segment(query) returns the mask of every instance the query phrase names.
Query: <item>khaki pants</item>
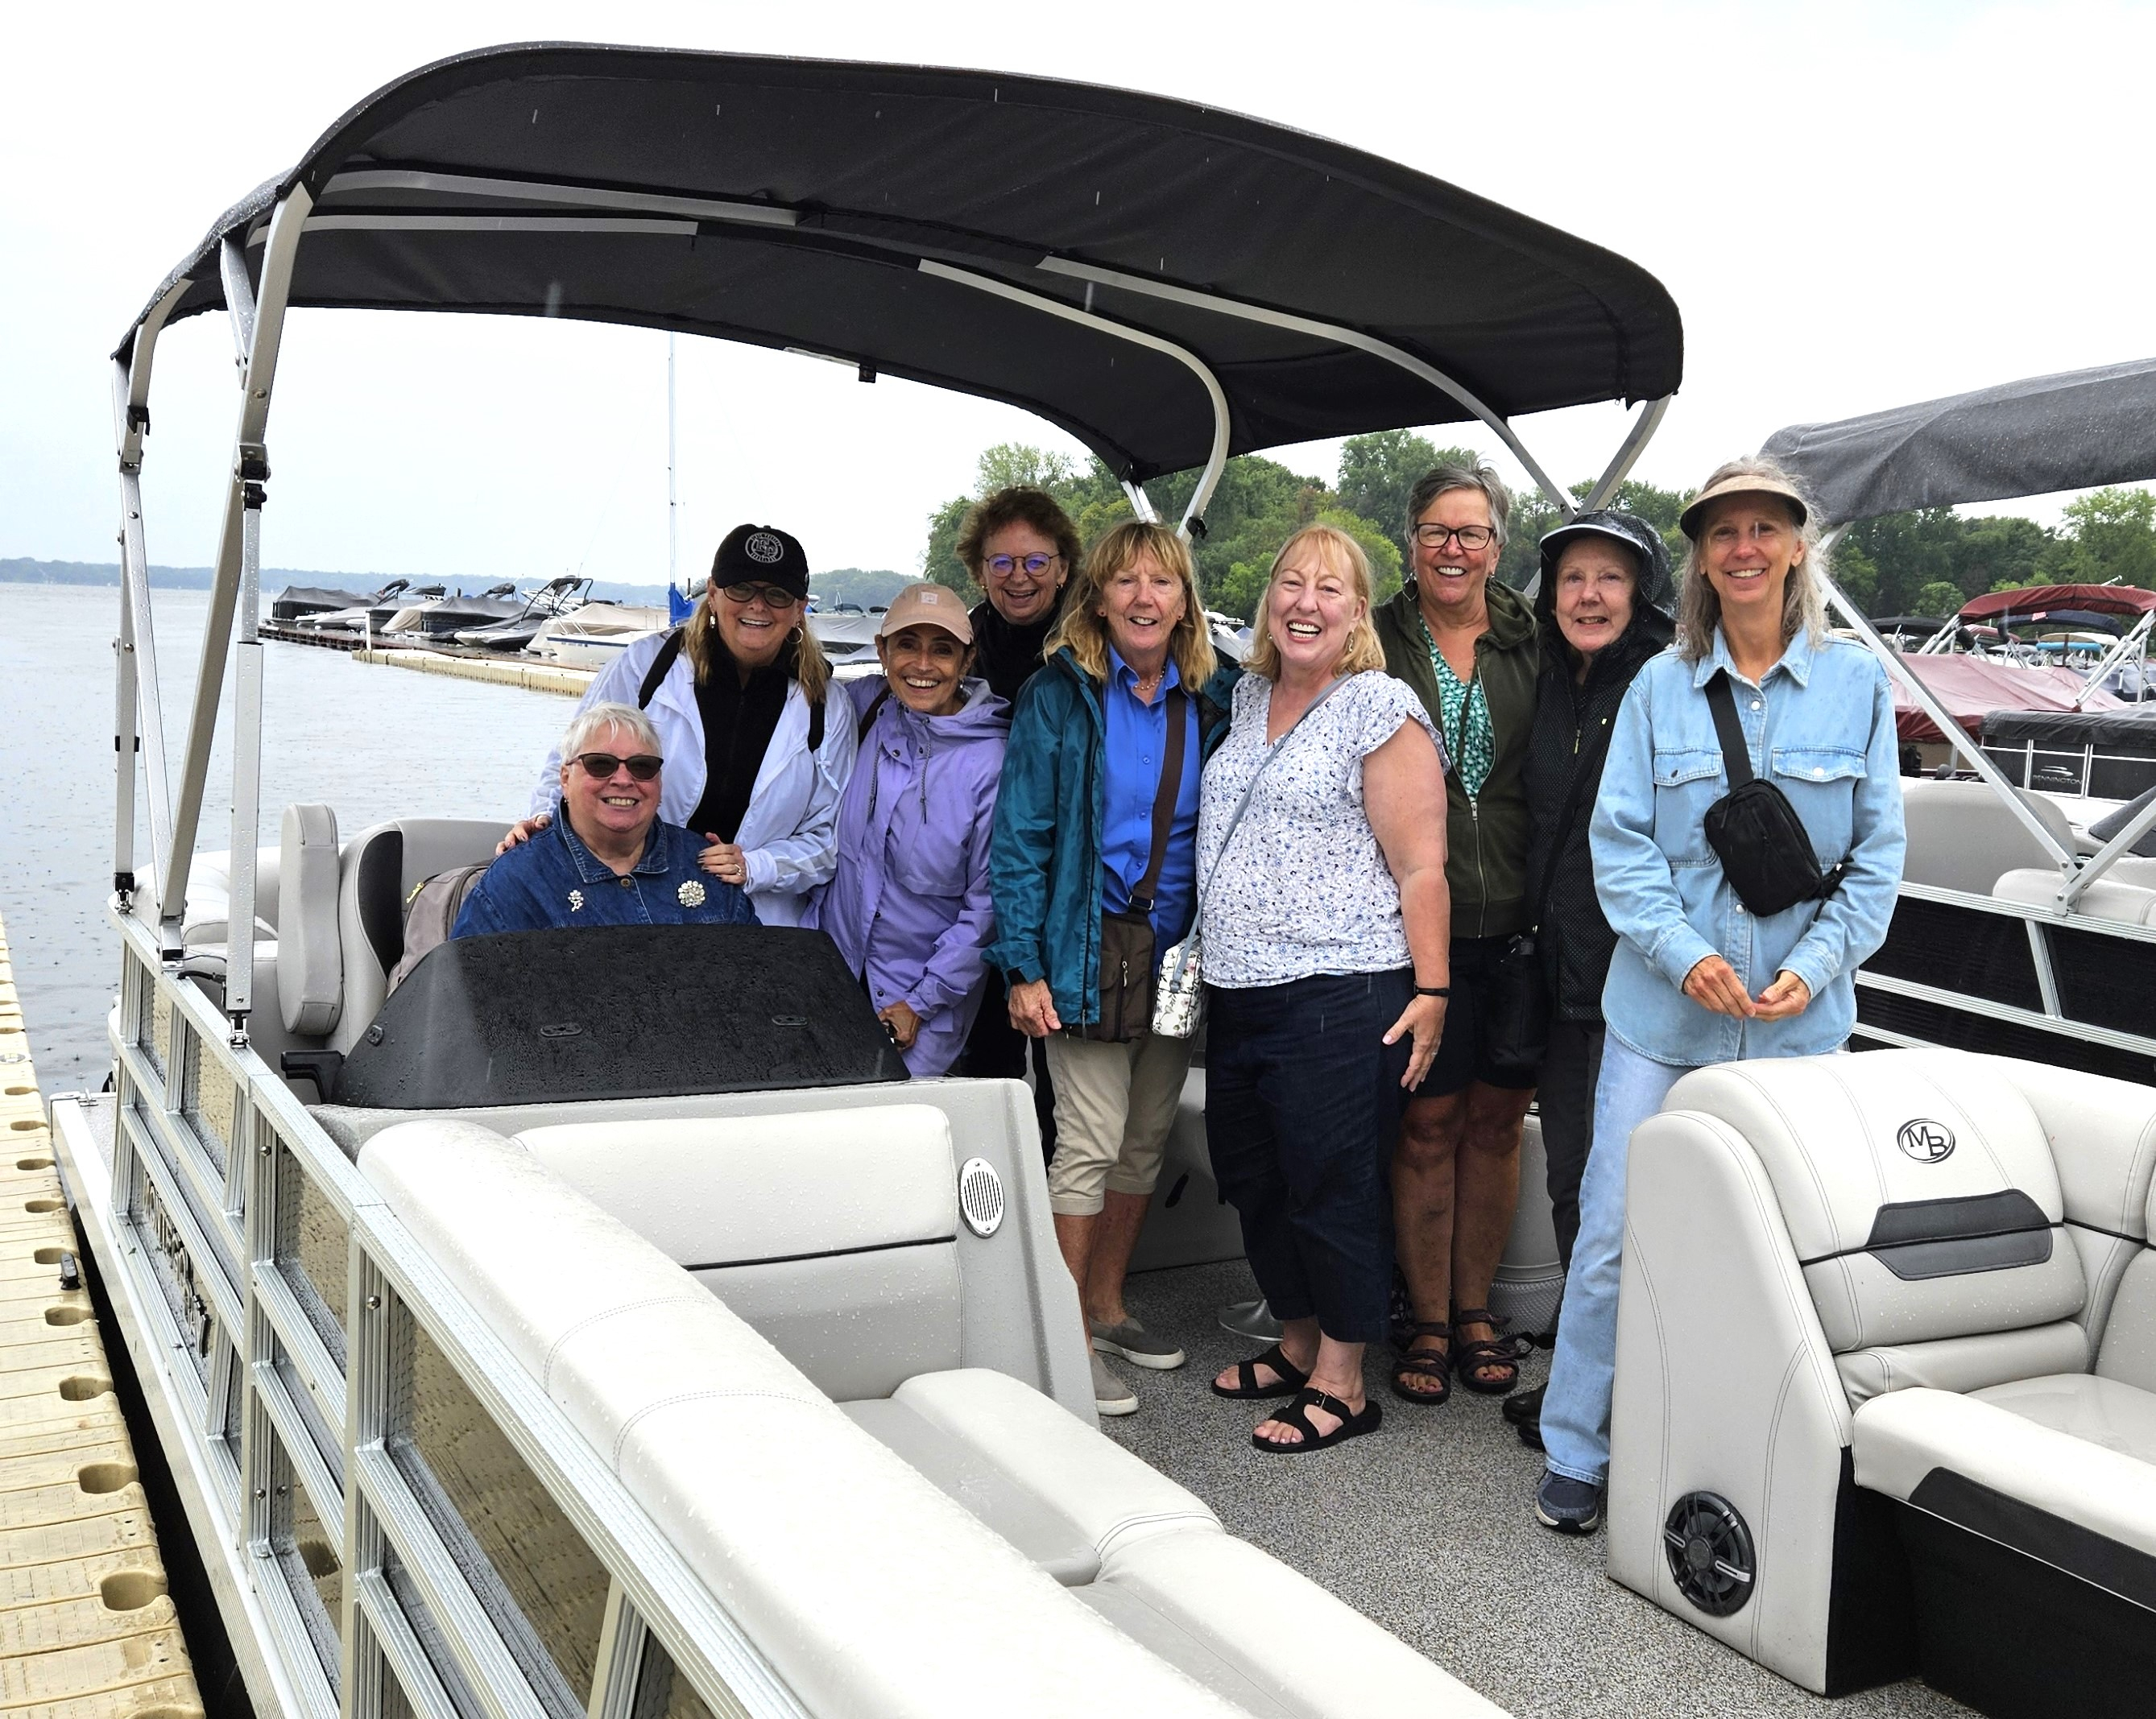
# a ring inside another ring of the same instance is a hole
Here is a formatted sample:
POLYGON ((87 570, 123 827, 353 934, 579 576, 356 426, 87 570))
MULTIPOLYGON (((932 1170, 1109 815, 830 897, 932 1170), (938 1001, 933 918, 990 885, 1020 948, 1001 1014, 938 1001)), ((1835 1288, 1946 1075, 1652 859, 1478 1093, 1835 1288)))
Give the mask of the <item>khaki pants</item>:
POLYGON ((1187 1074, 1192 1040, 1146 1035, 1126 1044, 1092 1042, 1056 1033, 1045 1041, 1054 1091, 1057 1142, 1048 1178, 1051 1212, 1058 1215, 1093 1215, 1103 1209, 1106 1191, 1149 1196, 1157 1183, 1187 1074))

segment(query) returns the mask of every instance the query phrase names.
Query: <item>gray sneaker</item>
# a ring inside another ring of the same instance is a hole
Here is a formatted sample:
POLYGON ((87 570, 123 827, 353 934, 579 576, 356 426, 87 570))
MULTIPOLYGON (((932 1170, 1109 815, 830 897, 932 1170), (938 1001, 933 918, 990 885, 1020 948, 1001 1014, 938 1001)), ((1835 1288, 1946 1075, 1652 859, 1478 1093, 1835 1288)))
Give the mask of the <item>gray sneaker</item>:
POLYGON ((1118 1417, 1134 1414, 1139 1405, 1134 1392, 1112 1372, 1096 1352, 1090 1356, 1096 1412, 1103 1417, 1118 1417))
POLYGON ((1094 1349, 1097 1352, 1117 1356, 1133 1364, 1152 1370, 1172 1370, 1184 1366, 1188 1356, 1182 1348, 1148 1333, 1134 1316, 1113 1326, 1094 1321, 1089 1324, 1094 1349))
POLYGON ((1590 1535, 1601 1524, 1601 1488, 1547 1470, 1537 1494, 1536 1513, 1541 1524, 1563 1534, 1590 1535))
POLYGON ((1268 1303, 1263 1297, 1252 1301, 1229 1304, 1220 1308, 1217 1316, 1219 1325, 1232 1334, 1261 1342, 1276 1342, 1283 1334, 1282 1323, 1271 1314, 1268 1303))

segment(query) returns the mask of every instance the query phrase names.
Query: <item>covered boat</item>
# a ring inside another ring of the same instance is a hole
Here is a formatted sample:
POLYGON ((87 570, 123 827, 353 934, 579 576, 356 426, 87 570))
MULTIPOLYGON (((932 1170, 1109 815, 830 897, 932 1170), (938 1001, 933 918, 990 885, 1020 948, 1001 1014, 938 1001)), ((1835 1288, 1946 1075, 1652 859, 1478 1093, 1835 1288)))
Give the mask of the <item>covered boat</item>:
MULTIPOLYGON (((1640 408, 1586 505, 1622 482, 1681 376, 1680 320, 1661 285, 1625 259, 1419 173, 1291 129, 1164 97, 985 73, 549 44, 466 54, 403 78, 346 114, 295 165, 231 208, 161 285, 115 354, 116 440, 126 505, 113 922, 123 947, 112 1096, 78 1103, 64 1134, 95 1256, 255 1709, 328 1719, 628 1719, 630 1715, 1488 1715, 1486 1700, 1289 1566, 1232 1533, 1197 1496, 1097 1432, 1074 1289, 1055 1249, 1029 1097, 1014 1082, 896 1082, 866 1003, 807 932, 741 926, 728 939, 448 942, 389 991, 413 887, 492 853, 506 819, 425 809, 354 833, 317 804, 283 807, 280 844, 259 847, 263 678, 254 621, 269 418, 285 314, 295 305, 583 317, 796 350, 1021 406, 1065 428, 1104 459, 1150 518, 1149 477, 1200 468, 1182 526, 1194 531, 1230 453, 1393 427, 1476 419, 1515 451, 1561 511, 1578 506, 1521 444, 1516 414, 1621 399, 1640 408), (230 320, 244 386, 192 715, 176 770, 167 758, 139 509, 151 363, 169 321, 214 310, 230 320), (196 854, 220 708, 234 711, 229 854, 196 854), (136 792, 148 799, 151 853, 136 860, 136 792)), ((1168 1259, 1222 1258, 1222 1208, 1201 1158, 1185 1157, 1153 1216, 1168 1259)), ((1767 1675, 1671 1626, 1743 1706, 1767 1675)))

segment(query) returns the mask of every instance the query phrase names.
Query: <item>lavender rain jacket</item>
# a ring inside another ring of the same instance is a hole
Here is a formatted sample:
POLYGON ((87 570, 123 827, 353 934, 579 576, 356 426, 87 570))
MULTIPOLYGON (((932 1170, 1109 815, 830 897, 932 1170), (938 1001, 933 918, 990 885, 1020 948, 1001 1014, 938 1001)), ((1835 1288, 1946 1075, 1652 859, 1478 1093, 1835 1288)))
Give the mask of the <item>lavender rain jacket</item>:
MULTIPOLYGON (((947 717, 924 718, 887 697, 865 736, 838 813, 836 872, 815 895, 803 923, 827 931, 855 973, 864 977, 876 1009, 905 1001, 922 1018, 920 1033, 904 1060, 916 1079, 946 1075, 958 1058, 979 1007, 994 924, 988 880, 988 848, 1009 721, 1009 707, 980 680, 968 679, 963 709, 947 717)), ((834 699, 832 716, 855 723, 887 683, 878 677, 845 684, 852 708, 834 699)))

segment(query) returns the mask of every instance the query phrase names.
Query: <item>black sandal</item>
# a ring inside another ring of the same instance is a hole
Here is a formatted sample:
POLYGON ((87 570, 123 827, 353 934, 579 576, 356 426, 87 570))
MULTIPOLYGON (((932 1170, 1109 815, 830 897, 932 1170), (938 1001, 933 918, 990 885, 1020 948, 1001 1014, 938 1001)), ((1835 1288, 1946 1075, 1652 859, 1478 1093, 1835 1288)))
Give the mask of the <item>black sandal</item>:
MULTIPOLYGON (((1452 1357, 1461 1386, 1478 1394, 1504 1396, 1515 1390, 1520 1378, 1519 1361, 1523 1351, 1520 1338, 1495 1336, 1486 1339, 1459 1339, 1452 1357), (1496 1381, 1484 1376, 1493 1370, 1500 1375, 1496 1381)), ((1468 1323, 1484 1323, 1496 1330, 1498 1322, 1486 1308, 1454 1311, 1453 1323, 1455 1327, 1468 1323)))
POLYGON ((1277 1454, 1299 1454, 1323 1449, 1375 1430, 1382 1421, 1382 1411, 1378 1404, 1368 1402, 1359 1413, 1351 1411, 1345 1402, 1322 1390, 1306 1387, 1298 1391, 1292 1405, 1268 1417, 1271 1419, 1294 1428, 1302 1434, 1301 1441, 1292 1444, 1275 1443, 1252 1433, 1252 1443, 1258 1450, 1277 1454), (1340 1424, 1330 1432, 1320 1433, 1308 1419, 1308 1410, 1314 1406, 1337 1417, 1340 1424))
POLYGON ((1451 1327, 1445 1321, 1409 1321, 1403 1325, 1402 1350, 1392 1363, 1390 1384, 1394 1396, 1411 1403, 1430 1408, 1442 1405, 1450 1396, 1452 1359, 1450 1352, 1415 1352, 1410 1346, 1416 1338, 1435 1337, 1450 1341, 1451 1327), (1405 1381, 1411 1378, 1434 1378, 1438 1387, 1430 1392, 1408 1389, 1405 1381))
POLYGON ((1238 1383, 1235 1388, 1223 1388, 1215 1379, 1209 1387, 1216 1395, 1233 1399, 1269 1399, 1293 1396, 1306 1385, 1309 1375, 1290 1362, 1280 1344, 1276 1343, 1256 1357, 1236 1363, 1238 1383), (1270 1368, 1281 1377, 1273 1384, 1260 1384, 1256 1370, 1260 1366, 1270 1368))

